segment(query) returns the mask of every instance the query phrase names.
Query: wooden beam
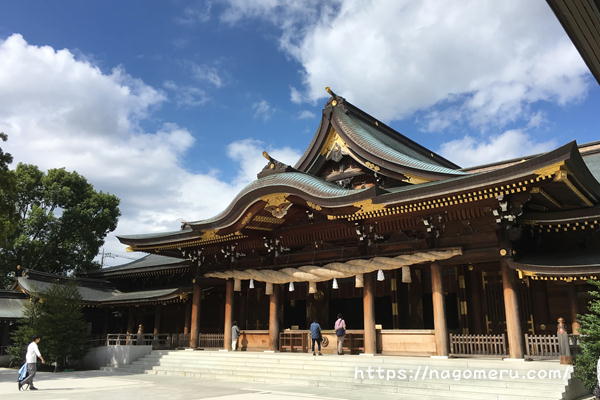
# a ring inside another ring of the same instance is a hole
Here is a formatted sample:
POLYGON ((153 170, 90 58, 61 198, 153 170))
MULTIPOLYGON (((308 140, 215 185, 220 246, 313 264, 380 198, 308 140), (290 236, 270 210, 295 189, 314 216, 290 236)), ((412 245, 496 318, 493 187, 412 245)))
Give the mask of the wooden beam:
POLYGON ((518 300, 517 287, 515 271, 511 269, 504 258, 501 263, 503 290, 507 332, 510 358, 519 359, 524 358, 524 347, 522 331, 520 321, 520 315, 518 300))
POLYGON ((442 271, 441 266, 437 263, 431 263, 432 294, 434 330, 436 345, 436 354, 439 356, 448 356, 449 352, 449 340, 445 312, 445 302, 444 297, 442 271))
POLYGON ((190 340, 189 347, 194 348, 198 347, 199 327, 199 314, 201 298, 201 289, 199 284, 195 281, 193 289, 193 295, 190 316, 191 323, 190 332, 190 340))
POLYGON ((364 274, 363 300, 364 334, 364 354, 376 354, 376 340, 375 317, 375 272, 364 274))
POLYGON ((232 327, 233 295, 234 283, 233 279, 227 279, 226 282, 225 304, 224 311, 224 350, 231 350, 232 340, 232 327))
POLYGON ((269 349, 273 351, 279 351, 279 333, 280 329, 279 324, 279 317, 280 289, 280 285, 276 284, 273 284, 273 291, 269 299, 269 349))

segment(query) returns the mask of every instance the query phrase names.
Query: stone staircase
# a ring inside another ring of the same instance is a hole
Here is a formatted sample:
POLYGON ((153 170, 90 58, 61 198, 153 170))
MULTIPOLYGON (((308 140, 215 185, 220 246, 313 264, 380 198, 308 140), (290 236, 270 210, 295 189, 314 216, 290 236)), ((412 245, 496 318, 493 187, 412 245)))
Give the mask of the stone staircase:
POLYGON ((300 353, 269 353, 178 350, 180 351, 155 351, 129 365, 118 368, 105 367, 105 370, 132 373, 184 376, 212 381, 224 381, 286 385, 308 385, 349 390, 356 388, 374 390, 374 398, 378 392, 398 393, 404 399, 434 399, 523 400, 574 399, 584 394, 580 385, 572 377, 572 367, 548 361, 529 362, 482 359, 439 359, 419 357, 332 355, 316 356, 300 353))

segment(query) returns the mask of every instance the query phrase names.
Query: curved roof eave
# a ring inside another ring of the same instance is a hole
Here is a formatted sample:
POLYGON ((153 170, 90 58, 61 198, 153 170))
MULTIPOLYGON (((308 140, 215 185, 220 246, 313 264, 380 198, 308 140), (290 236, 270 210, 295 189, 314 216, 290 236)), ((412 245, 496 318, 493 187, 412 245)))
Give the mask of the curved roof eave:
POLYGON ((342 135, 348 142, 348 146, 355 152, 363 158, 392 171, 400 173, 406 173, 429 177, 438 180, 450 177, 469 175, 466 172, 426 162, 403 153, 387 145, 380 140, 370 131, 375 130, 363 121, 347 116, 349 115, 338 107, 333 113, 332 124, 338 133, 342 135))
POLYGON ((317 177, 301 172, 285 172, 269 175, 254 181, 241 190, 224 211, 209 219, 185 222, 181 231, 139 235, 121 235, 117 237, 123 244, 136 245, 171 243, 176 241, 201 238, 201 230, 225 228, 235 223, 245 213, 248 208, 265 197, 274 194, 287 194, 294 195, 323 207, 331 208, 348 206, 357 201, 364 200, 375 196, 377 189, 374 187, 362 189, 346 189, 317 177))

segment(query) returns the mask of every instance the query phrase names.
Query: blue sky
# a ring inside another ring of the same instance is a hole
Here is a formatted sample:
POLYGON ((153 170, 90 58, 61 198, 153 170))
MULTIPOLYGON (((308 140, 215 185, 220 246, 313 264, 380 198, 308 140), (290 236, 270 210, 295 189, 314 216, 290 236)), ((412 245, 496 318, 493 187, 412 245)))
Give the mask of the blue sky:
MULTIPOLYGON (((326 96, 324 86, 329 85, 338 93, 411 138, 462 165, 474 165, 545 151, 574 139, 582 143, 600 139, 600 89, 544 1, 380 1, 338 0, 326 3, 313 0, 126 1, 7 1, 0 3, 0 108, 0 129, 9 135, 8 149, 18 161, 36 163, 44 168, 65 167, 82 172, 100 189, 116 193, 122 200, 123 215, 117 232, 128 233, 177 229, 180 220, 206 218, 221 210, 242 186, 249 182, 263 163, 260 152, 264 149, 292 164, 312 139, 326 96)), ((113 251, 123 251, 111 235, 108 245, 113 251)))

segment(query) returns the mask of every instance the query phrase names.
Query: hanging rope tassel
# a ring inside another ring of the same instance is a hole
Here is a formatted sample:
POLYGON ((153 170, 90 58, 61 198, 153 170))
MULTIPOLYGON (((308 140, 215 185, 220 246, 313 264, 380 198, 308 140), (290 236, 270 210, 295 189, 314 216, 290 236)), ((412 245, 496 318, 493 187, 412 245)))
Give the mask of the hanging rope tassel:
POLYGON ((402 283, 412 283, 411 274, 410 268, 407 266, 403 266, 401 270, 402 270, 402 283))
POLYGON ((239 279, 234 279, 234 291, 239 292, 241 291, 241 280, 239 279))
POLYGON ((364 286, 364 275, 362 274, 357 274, 355 277, 355 288, 363 288, 364 286))
POLYGON ((267 295, 271 295, 273 292, 273 283, 267 282, 266 285, 265 290, 265 294, 267 295))
POLYGON ((311 282, 313 281, 309 282, 309 294, 313 294, 317 292, 317 282, 311 282))

